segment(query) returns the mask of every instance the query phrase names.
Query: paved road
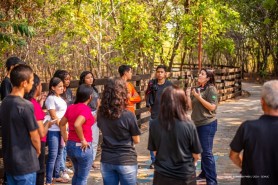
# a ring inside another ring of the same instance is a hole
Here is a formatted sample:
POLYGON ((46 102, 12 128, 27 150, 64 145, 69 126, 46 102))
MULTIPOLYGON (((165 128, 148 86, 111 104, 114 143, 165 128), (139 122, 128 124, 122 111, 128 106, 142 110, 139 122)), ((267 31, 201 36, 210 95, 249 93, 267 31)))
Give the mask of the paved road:
MULTIPOLYGON (((243 89, 249 92, 251 96, 244 96, 239 99, 231 100, 226 101, 221 103, 218 107, 217 113, 218 121, 218 130, 215 137, 214 146, 213 152, 216 160, 217 170, 219 185, 238 185, 240 180, 239 175, 239 169, 230 161, 229 156, 229 146, 230 142, 234 135, 239 125, 244 121, 248 119, 255 119, 259 117, 262 113, 260 105, 260 95, 261 85, 247 83, 243 83, 243 89)), ((139 166, 138 177, 138 183, 141 185, 150 185, 152 181, 153 174, 153 170, 148 169, 149 163, 150 165, 149 153, 147 150, 148 132, 144 132, 141 137, 141 143, 136 146, 136 148, 138 155, 139 166)), ((101 175, 99 170, 94 170, 96 171, 91 171, 90 176, 88 180, 88 184, 101 185, 102 183, 101 175)), ((99 166, 99 155, 97 159, 97 163, 99 166)), ((197 174, 200 168, 198 164, 197 169, 197 174)))

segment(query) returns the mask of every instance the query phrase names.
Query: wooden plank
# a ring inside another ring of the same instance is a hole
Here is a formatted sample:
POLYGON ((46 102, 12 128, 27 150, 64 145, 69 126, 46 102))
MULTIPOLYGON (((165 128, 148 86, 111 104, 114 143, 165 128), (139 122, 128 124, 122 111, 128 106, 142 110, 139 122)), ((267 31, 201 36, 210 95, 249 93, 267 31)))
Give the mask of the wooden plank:
POLYGON ((228 69, 224 68, 225 69, 216 69, 214 70, 214 74, 219 75, 223 74, 227 74, 228 73, 228 69))
POLYGON ((224 101, 227 100, 227 96, 222 96, 221 98, 220 96, 220 101, 224 101))
POLYGON ((177 72, 171 72, 170 75, 172 77, 178 77, 185 76, 185 72, 184 71, 181 71, 177 72))
POLYGON ((149 108, 147 107, 142 107, 144 108, 136 109, 135 111, 135 115, 140 115, 141 114, 149 111, 149 108))
POLYGON ((221 88, 225 86, 225 84, 221 82, 219 83, 218 81, 215 85, 217 89, 221 88))
POLYGON ((226 80, 226 77, 224 76, 215 76, 215 80, 226 80))
POLYGON ((150 79, 151 75, 152 74, 142 74, 144 75, 140 75, 132 76, 131 82, 132 81, 136 81, 150 79))
POLYGON ((142 118, 138 120, 137 119, 137 124, 140 125, 144 123, 149 122, 150 118, 150 116, 149 116, 142 118))
POLYGON ((224 86, 232 86, 236 83, 234 81, 224 81, 224 86))
POLYGON ((236 76, 237 75, 228 75, 227 77, 226 75, 226 80, 234 80, 236 76))
POLYGON ((229 88, 227 88, 218 90, 219 95, 220 94, 223 94, 230 93, 235 91, 235 88, 231 87, 229 88))
MULTIPOLYGON (((131 80, 129 81, 136 81, 150 79, 151 75, 152 74, 144 74, 142 75, 137 75, 133 76, 131 80)), ((94 82, 96 86, 103 85, 105 85, 107 82, 109 78, 102 78, 100 79, 95 79, 95 82, 94 82)), ((70 83, 70 88, 77 88, 79 85, 79 80, 72 80, 70 83)), ((48 91, 49 89, 49 83, 42 83, 42 87, 43 91, 48 91)))

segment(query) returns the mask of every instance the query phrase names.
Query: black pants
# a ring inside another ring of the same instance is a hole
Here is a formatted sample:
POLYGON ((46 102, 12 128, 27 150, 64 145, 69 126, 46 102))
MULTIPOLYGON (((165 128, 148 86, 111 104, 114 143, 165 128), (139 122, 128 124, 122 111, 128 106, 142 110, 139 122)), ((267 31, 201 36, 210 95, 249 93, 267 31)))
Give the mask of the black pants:
POLYGON ((184 177, 187 179, 185 180, 176 179, 168 177, 167 177, 155 171, 154 174, 153 185, 196 185, 196 175, 192 175, 188 177, 184 177))
POLYGON ((44 185, 45 169, 45 148, 46 142, 41 142, 41 153, 38 159, 39 159, 40 169, 37 173, 36 184, 37 185, 44 185))

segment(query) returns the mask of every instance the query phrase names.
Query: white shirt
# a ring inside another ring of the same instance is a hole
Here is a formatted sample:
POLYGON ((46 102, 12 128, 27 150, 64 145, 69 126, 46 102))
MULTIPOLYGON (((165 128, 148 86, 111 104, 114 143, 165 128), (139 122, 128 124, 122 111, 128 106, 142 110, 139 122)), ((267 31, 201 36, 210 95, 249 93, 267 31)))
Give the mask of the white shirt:
MULTIPOLYGON (((63 98, 53 95, 49 95, 51 96, 48 96, 45 102, 45 105, 48 111, 51 110, 55 110, 57 115, 58 119, 61 119, 64 115, 66 111, 67 107, 67 105, 63 98)), ((58 125, 57 124, 53 124, 49 129, 49 131, 60 131, 60 129, 58 125)), ((45 119, 52 120, 48 112, 48 115, 46 115, 45 119)))

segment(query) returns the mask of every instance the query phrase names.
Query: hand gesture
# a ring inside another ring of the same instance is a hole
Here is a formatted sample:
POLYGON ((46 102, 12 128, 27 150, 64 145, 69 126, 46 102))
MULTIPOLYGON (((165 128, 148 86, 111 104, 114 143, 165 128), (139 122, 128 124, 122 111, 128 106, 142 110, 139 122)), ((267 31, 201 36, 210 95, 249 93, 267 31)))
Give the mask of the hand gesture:
POLYGON ((196 88, 193 88, 192 93, 195 98, 196 96, 196 98, 200 96, 200 88, 194 89, 196 88))

